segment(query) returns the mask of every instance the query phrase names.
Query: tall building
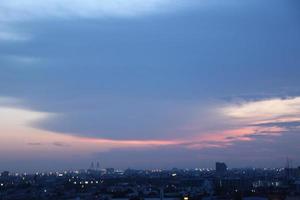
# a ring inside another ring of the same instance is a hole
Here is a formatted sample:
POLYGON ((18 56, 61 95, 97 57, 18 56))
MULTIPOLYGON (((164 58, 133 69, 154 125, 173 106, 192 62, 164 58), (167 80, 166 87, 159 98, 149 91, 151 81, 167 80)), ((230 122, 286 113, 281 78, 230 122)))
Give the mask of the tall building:
POLYGON ((94 162, 92 162, 90 166, 90 169, 93 170, 95 169, 94 164, 94 162))
POLYGON ((225 163, 221 162, 216 162, 216 174, 222 176, 227 172, 227 165, 225 163))

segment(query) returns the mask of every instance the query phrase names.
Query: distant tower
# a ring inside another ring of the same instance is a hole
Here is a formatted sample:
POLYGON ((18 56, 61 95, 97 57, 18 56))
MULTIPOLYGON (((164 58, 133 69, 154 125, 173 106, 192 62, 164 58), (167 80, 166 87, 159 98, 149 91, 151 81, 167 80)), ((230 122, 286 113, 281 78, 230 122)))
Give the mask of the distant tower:
POLYGON ((286 159, 286 168, 290 168, 290 161, 288 156, 286 159))
POLYGON ((97 170, 100 170, 100 164, 101 163, 97 162, 96 167, 97 170))
POLYGON ((94 162, 92 162, 90 168, 92 170, 94 170, 94 162))
POLYGON ((289 180, 290 180, 291 176, 292 166, 291 162, 293 162, 288 158, 290 157, 287 157, 286 162, 285 171, 286 175, 286 179, 289 180))

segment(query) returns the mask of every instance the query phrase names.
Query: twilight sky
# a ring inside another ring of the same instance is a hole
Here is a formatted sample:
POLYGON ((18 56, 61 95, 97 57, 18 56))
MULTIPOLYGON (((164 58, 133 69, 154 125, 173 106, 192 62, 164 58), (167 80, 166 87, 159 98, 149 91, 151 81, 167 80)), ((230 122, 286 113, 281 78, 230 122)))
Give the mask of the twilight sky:
POLYGON ((130 168, 212 167, 215 161, 226 161, 229 167, 283 167, 287 156, 293 160, 294 165, 300 165, 300 12, 300 2, 296 0, 86 0, 17 0, 0 0, 0 170, 27 171, 87 168, 92 161, 100 161, 102 167, 130 168))

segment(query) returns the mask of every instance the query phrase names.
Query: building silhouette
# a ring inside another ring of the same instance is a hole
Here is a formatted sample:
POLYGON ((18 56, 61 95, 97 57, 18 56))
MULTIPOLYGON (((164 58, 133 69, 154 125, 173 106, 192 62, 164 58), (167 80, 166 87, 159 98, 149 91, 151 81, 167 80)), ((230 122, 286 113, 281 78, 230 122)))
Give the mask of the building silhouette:
POLYGON ((227 171, 227 165, 225 163, 221 162, 216 162, 216 175, 221 176, 225 175, 227 171))

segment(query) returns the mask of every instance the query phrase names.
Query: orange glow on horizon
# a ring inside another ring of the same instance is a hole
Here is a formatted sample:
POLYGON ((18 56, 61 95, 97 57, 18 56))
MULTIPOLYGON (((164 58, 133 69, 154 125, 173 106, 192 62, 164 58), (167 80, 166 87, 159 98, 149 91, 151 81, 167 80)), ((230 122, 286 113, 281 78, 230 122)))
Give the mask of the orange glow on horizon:
POLYGON ((69 134, 65 134, 52 132, 38 129, 29 125, 36 121, 46 119, 54 114, 32 111, 18 108, 0 107, 0 151, 14 153, 20 152, 30 155, 38 155, 42 153, 51 154, 59 152, 61 156, 70 154, 76 152, 79 154, 89 154, 94 152, 105 151, 122 148, 150 148, 164 146, 179 146, 183 148, 193 148, 197 149, 210 148, 225 148, 235 143, 233 142, 242 141, 248 142, 254 140, 256 134, 261 135, 278 136, 288 130, 282 127, 274 125, 270 126, 260 126, 260 124, 269 123, 292 122, 300 122, 300 112, 296 109, 300 104, 300 98, 281 100, 277 99, 273 100, 250 103, 245 103, 244 105, 232 106, 222 109, 229 112, 225 114, 231 119, 235 119, 233 126, 238 128, 227 129, 211 132, 200 132, 191 136, 184 137, 166 140, 119 140, 99 138, 92 138, 76 136, 69 134), (290 115, 284 110, 286 107, 289 111, 293 110, 292 115, 290 115), (264 108, 264 110, 259 110, 268 105, 276 108, 264 108), (279 103, 278 109, 275 106, 279 103))

